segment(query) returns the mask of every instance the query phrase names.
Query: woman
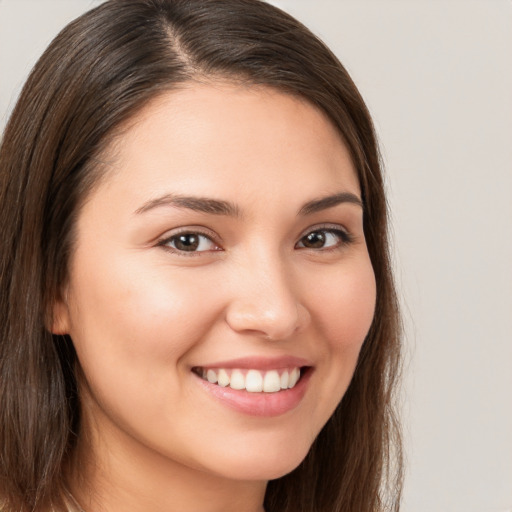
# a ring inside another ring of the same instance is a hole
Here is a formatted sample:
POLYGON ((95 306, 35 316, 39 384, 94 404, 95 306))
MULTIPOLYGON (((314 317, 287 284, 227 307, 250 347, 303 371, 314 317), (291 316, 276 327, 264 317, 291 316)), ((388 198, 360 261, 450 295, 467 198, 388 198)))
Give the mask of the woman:
POLYGON ((332 53, 302 25, 274 7, 255 0, 109 0, 66 27, 41 58, 27 82, 5 132, 0 154, 3 241, 1 263, 0 433, 2 510, 167 511, 398 511, 400 494, 400 443, 392 401, 399 360, 398 315, 387 249, 386 206, 375 138, 369 114, 351 79, 332 53))

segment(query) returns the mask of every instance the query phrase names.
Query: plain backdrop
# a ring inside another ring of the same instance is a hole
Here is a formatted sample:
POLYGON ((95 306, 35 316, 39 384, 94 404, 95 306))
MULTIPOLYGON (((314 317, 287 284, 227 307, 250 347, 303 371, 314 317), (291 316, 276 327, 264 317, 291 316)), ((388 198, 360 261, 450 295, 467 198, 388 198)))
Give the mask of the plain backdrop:
MULTIPOLYGON (((295 15, 328 43, 348 69, 369 105, 380 137, 386 169, 394 235, 395 263, 406 325, 406 360, 404 386, 404 427, 408 462, 403 512, 512 512, 512 54, 512 1, 506 0, 278 0, 272 2, 295 15)), ((29 70, 50 40, 68 21, 100 2, 91 0, 0 0, 0 131, 29 70)))

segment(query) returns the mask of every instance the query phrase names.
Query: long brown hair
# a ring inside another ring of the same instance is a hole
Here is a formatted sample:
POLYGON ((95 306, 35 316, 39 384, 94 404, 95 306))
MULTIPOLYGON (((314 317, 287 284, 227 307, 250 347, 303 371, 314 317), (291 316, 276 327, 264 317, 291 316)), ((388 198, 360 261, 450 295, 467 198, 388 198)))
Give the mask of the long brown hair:
POLYGON ((265 500, 267 512, 373 512, 399 509, 402 461, 399 429, 393 404, 400 359, 399 317, 388 252, 387 211, 378 149, 370 114, 348 73, 329 49, 300 23, 278 9, 258 0, 110 0, 80 17, 61 32, 40 59, 29 78, 7 126, 0 150, 0 192, 2 241, 0 263, 0 491, 4 511, 15 511, 64 510, 65 464, 73 450, 79 432, 80 413, 75 374, 76 357, 70 338, 52 335, 46 327, 51 321, 51 307, 67 277, 68 260, 73 247, 75 221, 83 200, 101 177, 101 158, 119 128, 155 96, 190 81, 220 78, 250 84, 262 84, 302 97, 326 113, 349 148, 359 177, 364 203, 364 230, 377 284, 377 302, 374 320, 361 352, 356 371, 348 391, 300 466, 289 474, 269 483, 265 500))

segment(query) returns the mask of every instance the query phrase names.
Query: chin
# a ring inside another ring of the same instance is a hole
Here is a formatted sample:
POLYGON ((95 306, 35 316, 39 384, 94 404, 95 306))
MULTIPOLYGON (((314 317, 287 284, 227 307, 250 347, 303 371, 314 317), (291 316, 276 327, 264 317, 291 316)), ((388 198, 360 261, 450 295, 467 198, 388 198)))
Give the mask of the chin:
POLYGON ((279 478, 291 472, 299 466, 306 456, 310 448, 310 444, 304 445, 298 441, 295 443, 281 443, 278 449, 270 443, 253 450, 245 450, 244 453, 239 452, 230 454, 229 458, 223 458, 221 472, 223 476, 231 479, 253 481, 266 481, 279 478))

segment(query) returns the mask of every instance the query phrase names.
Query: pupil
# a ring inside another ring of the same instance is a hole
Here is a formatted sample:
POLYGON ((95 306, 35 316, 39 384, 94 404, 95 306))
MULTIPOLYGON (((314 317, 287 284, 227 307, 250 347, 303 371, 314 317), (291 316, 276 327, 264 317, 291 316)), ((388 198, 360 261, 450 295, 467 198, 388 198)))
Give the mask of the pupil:
POLYGON ((305 246, 313 248, 320 248, 324 246, 325 244, 325 234, 321 232, 315 232, 308 234, 305 238, 304 242, 303 242, 305 246))
POLYGON ((183 234, 178 236, 175 242, 175 245, 178 250, 189 251, 193 251, 197 249, 199 245, 199 236, 192 234, 183 234))

